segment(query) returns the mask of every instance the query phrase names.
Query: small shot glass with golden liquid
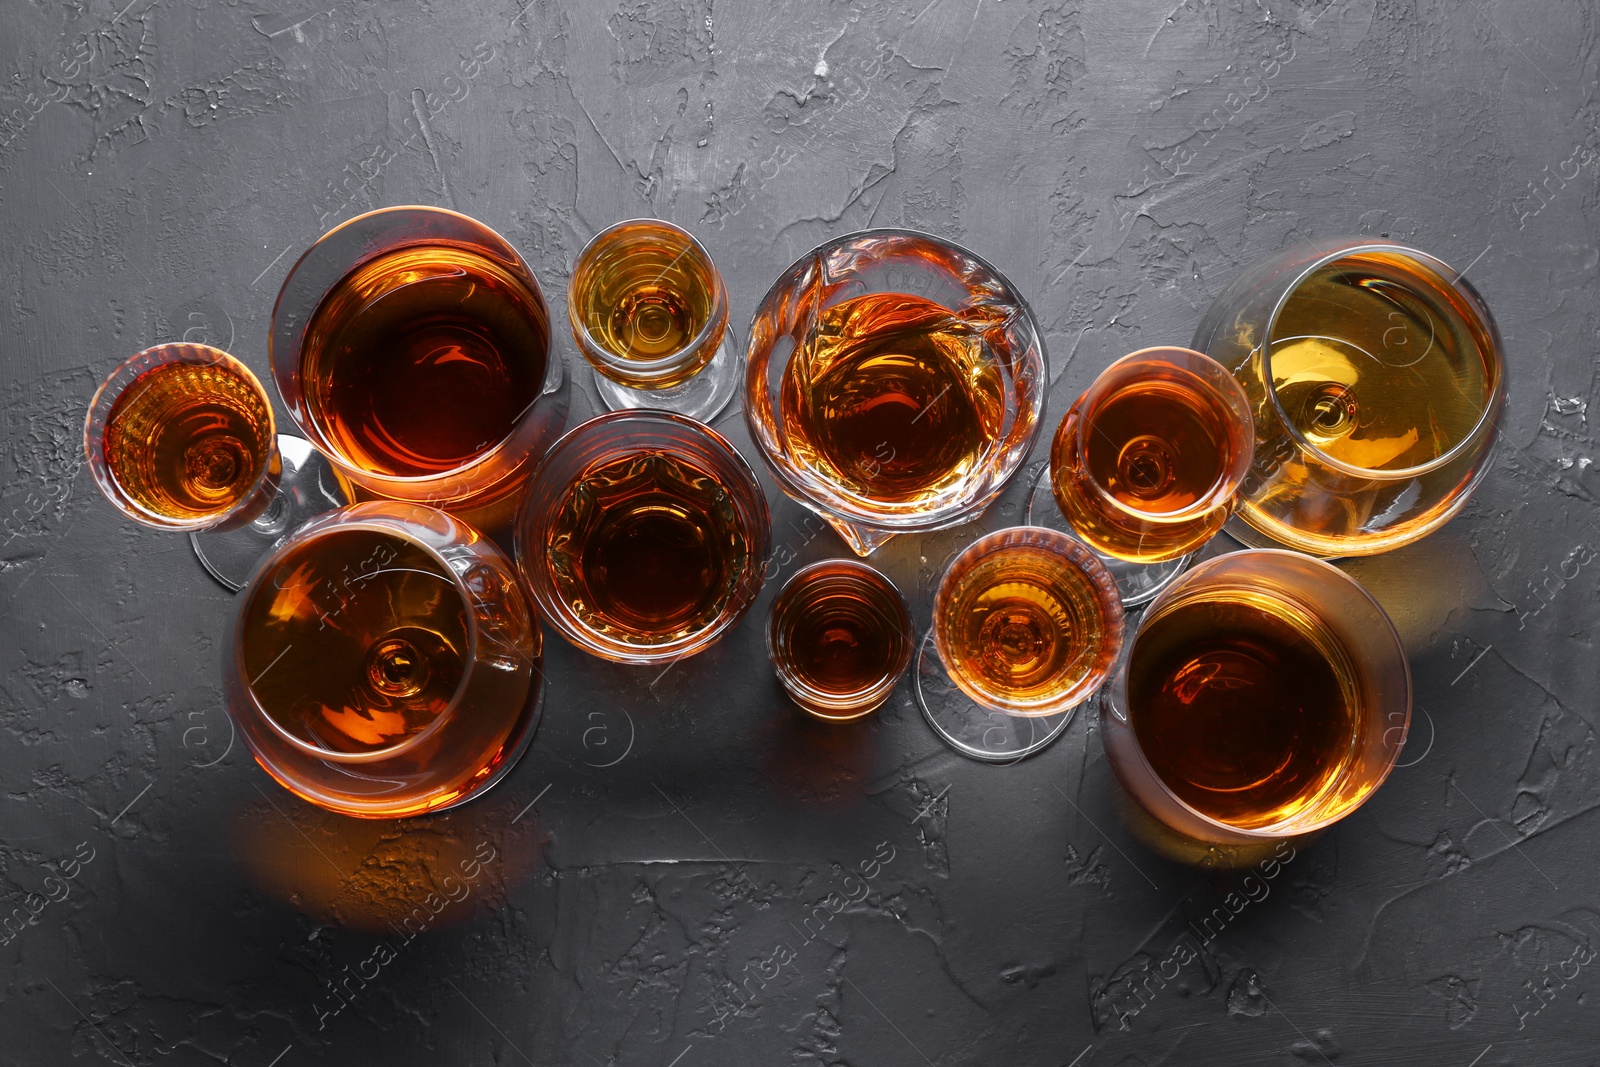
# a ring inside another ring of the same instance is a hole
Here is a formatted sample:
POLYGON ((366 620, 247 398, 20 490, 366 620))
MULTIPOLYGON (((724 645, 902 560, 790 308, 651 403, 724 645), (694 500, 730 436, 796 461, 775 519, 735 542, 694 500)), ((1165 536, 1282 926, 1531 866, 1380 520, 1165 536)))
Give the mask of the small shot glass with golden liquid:
POLYGON ((689 418, 667 412, 627 410, 605 414, 574 429, 551 448, 528 491, 516 527, 516 559, 539 608, 555 629, 579 648, 618 662, 642 664, 675 660, 705 649, 742 618, 761 588, 769 535, 767 503, 751 471, 731 445, 714 431, 689 418))
POLYGON ((1197 351, 1161 346, 1122 357, 1102 372, 1062 419, 1051 447, 1051 484, 1057 504, 1074 531, 1098 553, 1135 564, 1156 564, 1186 556, 1219 532, 1231 512, 1236 493, 1248 470, 1254 441, 1247 396, 1225 367, 1197 351))
POLYGON ((682 228, 652 218, 619 222, 596 235, 578 255, 569 287, 568 317, 576 344, 595 370, 597 388, 609 409, 644 408, 669 410, 707 422, 727 403, 739 376, 737 361, 724 343, 728 319, 728 296, 722 277, 704 246, 682 228))
POLYGON ((351 816, 386 819, 443 810, 476 796, 499 780, 523 753, 537 723, 542 674, 540 632, 508 558, 463 521, 422 505, 385 500, 353 505, 312 520, 266 559, 242 595, 225 652, 224 672, 230 715, 255 758, 280 784, 313 804, 351 816))
POLYGON ((958 555, 940 582, 934 602, 933 637, 939 658, 955 685, 981 707, 1016 716, 1048 716, 1073 708, 1094 694, 1107 678, 1121 647, 1125 621, 1115 582, 1094 554, 1062 532, 1036 527, 1018 527, 983 536, 958 555))
POLYGON ((842 721, 863 717, 882 705, 910 664, 913 647, 911 618, 903 598, 885 575, 855 560, 833 559, 806 566, 789 579, 772 604, 767 634, 769 655, 782 686, 802 709, 821 720, 842 721))
POLYGON ((1112 764, 1129 795, 1158 820, 1189 839, 1232 845, 1307 833, 1332 824, 1362 803, 1385 779, 1398 757, 1410 720, 1410 674, 1403 648, 1386 614, 1355 581, 1326 563, 1286 550, 1256 550, 1229 554, 1200 564, 1168 588, 1146 610, 1102 712, 1103 736, 1112 764))

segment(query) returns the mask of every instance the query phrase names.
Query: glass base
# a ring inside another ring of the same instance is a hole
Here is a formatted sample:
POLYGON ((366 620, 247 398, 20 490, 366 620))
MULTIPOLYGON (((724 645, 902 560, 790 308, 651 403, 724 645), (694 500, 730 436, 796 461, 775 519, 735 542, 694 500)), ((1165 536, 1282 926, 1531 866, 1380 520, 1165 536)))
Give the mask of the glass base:
POLYGON ((917 702, 930 726, 950 746, 967 757, 985 762, 1003 764, 1014 763, 1045 748, 1062 734, 1073 719, 1076 707, 1049 716, 1016 716, 978 705, 951 679, 938 653, 930 629, 920 644, 916 665, 915 689, 917 702))
POLYGON ((741 361, 730 348, 725 338, 710 361, 689 380, 671 388, 656 390, 635 389, 624 386, 594 370, 593 374, 597 391, 608 410, 645 409, 670 411, 707 423, 725 408, 743 377, 741 361))
MULTIPOLYGON (((1142 605, 1153 599, 1185 570, 1194 558, 1194 552, 1172 560, 1149 564, 1132 562, 1106 555, 1090 547, 1116 580, 1122 604, 1127 608, 1142 605)), ((1055 497, 1048 463, 1040 471, 1030 489, 1023 521, 1028 525, 1046 527, 1066 534, 1079 541, 1083 541, 1063 515, 1055 497)))
POLYGON ((246 525, 235 529, 199 531, 190 534, 191 545, 200 563, 215 580, 234 593, 242 590, 262 559, 286 539, 289 534, 311 518, 349 503, 351 496, 329 462, 303 438, 280 434, 277 440, 281 470, 275 493, 264 512, 246 525))

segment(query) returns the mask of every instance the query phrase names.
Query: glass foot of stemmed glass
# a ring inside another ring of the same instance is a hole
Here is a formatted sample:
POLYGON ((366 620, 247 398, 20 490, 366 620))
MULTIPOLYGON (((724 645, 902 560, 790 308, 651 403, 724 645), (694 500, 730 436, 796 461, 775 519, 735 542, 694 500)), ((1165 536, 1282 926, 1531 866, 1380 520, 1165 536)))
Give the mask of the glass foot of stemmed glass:
MULTIPOLYGON (((1193 553, 1175 559, 1153 564, 1144 564, 1126 561, 1095 551, 1095 555, 1100 559, 1117 583, 1122 604, 1127 608, 1142 605, 1153 599, 1186 569, 1194 557, 1193 553)), ((1026 524, 1055 530, 1082 541, 1063 515, 1054 495, 1049 467, 1047 463, 1041 469, 1030 488, 1024 519, 1026 524)), ((1227 529, 1232 532, 1232 523, 1227 529)))
POLYGON ((233 593, 243 589, 259 562, 296 529, 311 518, 351 502, 350 496, 329 462, 303 438, 281 434, 276 437, 281 466, 276 490, 265 510, 251 522, 234 529, 191 532, 191 545, 200 563, 213 578, 233 593))
POLYGON ((609 410, 642 409, 664 410, 687 416, 706 424, 726 407, 742 377, 741 361, 725 339, 709 362, 689 380, 667 389, 647 390, 626 387, 595 371, 594 380, 599 395, 609 410))
POLYGON ((915 691, 917 703, 930 726, 947 744, 969 758, 992 763, 1014 763, 1045 748, 1058 738, 1072 721, 1076 707, 1052 715, 1040 716, 1013 715, 981 706, 956 685, 941 661, 930 629, 920 644, 915 667, 915 691))

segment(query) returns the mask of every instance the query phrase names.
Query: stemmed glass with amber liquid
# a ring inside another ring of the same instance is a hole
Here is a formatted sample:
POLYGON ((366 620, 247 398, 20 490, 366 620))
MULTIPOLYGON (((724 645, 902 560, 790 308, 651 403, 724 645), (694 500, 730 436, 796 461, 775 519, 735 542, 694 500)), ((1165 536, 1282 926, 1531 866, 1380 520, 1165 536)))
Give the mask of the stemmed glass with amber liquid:
POLYGON ((1317 831, 1348 815, 1382 784, 1399 757, 1410 723, 1411 680, 1403 645, 1385 612, 1358 583, 1331 565, 1303 554, 1279 550, 1246 550, 1199 563, 1164 590, 1146 610, 1101 709, 1102 735, 1111 764, 1130 796, 1150 815, 1183 838, 1213 845, 1246 846, 1317 831))
POLYGON ((1193 344, 1230 368, 1248 395, 1254 419, 1254 456, 1230 534, 1250 545, 1283 546, 1326 557, 1372 554, 1404 546, 1436 530, 1459 512, 1490 467, 1506 390, 1501 336, 1486 303, 1469 282, 1434 255, 1385 240, 1354 238, 1311 242, 1256 265, 1242 274, 1217 298, 1198 326, 1193 344))
POLYGON ((580 253, 574 267, 568 292, 568 316, 575 342, 593 368, 597 390, 608 409, 644 408, 672 411, 707 423, 727 404, 740 377, 738 359, 727 344, 728 294, 722 277, 706 248, 687 231, 664 221, 637 218, 612 225, 595 236, 580 253))
POLYGON ((950 564, 935 593, 932 629, 922 645, 918 664, 917 699, 928 722, 945 741, 968 756, 990 762, 1013 762, 1046 746, 1064 731, 1077 707, 1096 693, 1109 675, 1123 643, 1124 615, 1116 583, 1094 552, 1060 531, 1037 527, 1017 527, 985 535, 961 551, 950 564))
POLYGON ((243 363, 227 353, 205 345, 180 343, 155 346, 130 357, 112 371, 90 402, 83 439, 89 468, 101 493, 127 517, 155 529, 189 533, 196 556, 210 574, 231 590, 239 590, 262 556, 288 532, 310 518, 347 502, 347 492, 326 462, 301 438, 276 434, 271 403, 260 381, 243 363))
POLYGON ((224 676, 230 714, 256 760, 280 784, 309 802, 342 814, 368 818, 402 817, 443 810, 480 795, 504 776, 525 750, 538 723, 542 687, 540 631, 509 560, 476 530, 447 513, 407 502, 379 501, 348 506, 309 522, 264 560, 242 595, 224 650, 224 676))
POLYGON ((324 235, 300 258, 283 283, 272 318, 271 361, 277 387, 299 428, 365 496, 407 500, 473 516, 480 525, 496 525, 510 519, 511 502, 538 459, 561 432, 567 411, 567 379, 552 347, 548 309, 532 272, 511 245, 486 225, 456 212, 428 207, 394 207, 363 214, 324 235))
POLYGON ((1059 522, 1098 553, 1118 582, 1124 605, 1147 602, 1186 565, 1189 556, 1221 530, 1232 511, 1238 489, 1248 470, 1254 436, 1247 397, 1227 369, 1199 351, 1161 346, 1139 351, 1118 360, 1100 374, 1062 419, 1052 443, 1048 473, 1035 484, 1029 503, 1029 521, 1050 525, 1059 522))
POLYGON ((769 536, 766 501, 749 467, 729 443, 709 427, 679 414, 625 409, 589 420, 565 435, 542 460, 524 500, 515 530, 517 563, 541 613, 559 633, 581 649, 618 663, 643 664, 671 662, 705 650, 744 616, 761 588, 769 536))
POLYGON ((745 383, 745 419, 758 450, 784 492, 820 515, 863 557, 896 534, 944 529, 976 519, 993 502, 1024 459, 1039 431, 1047 377, 1043 344, 1028 304, 998 270, 966 249, 927 234, 881 228, 830 240, 792 265, 767 293, 752 324, 745 383))

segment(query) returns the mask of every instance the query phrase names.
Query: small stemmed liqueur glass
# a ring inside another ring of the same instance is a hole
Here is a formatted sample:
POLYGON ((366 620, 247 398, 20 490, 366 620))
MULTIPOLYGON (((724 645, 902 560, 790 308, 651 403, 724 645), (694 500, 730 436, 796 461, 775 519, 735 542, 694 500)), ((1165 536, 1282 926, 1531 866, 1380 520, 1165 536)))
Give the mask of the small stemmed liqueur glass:
POLYGON ((727 404, 740 378, 739 360, 727 345, 728 299, 725 282, 706 249, 688 231, 656 219, 632 219, 615 224, 597 234, 578 255, 569 286, 568 315, 575 342, 593 368, 597 390, 608 409, 644 408, 669 410, 707 423, 727 404))
POLYGON ((745 379, 745 416, 753 441, 781 490, 825 519, 857 554, 865 557, 895 534, 941 530, 969 522, 984 513, 1016 471, 1038 435, 1048 377, 1043 342, 1023 296, 994 267, 960 246, 914 230, 878 229, 849 234, 823 244, 794 263, 770 289, 753 319, 745 379))
POLYGON ((1125 606, 1148 601, 1187 564, 1189 557, 1223 528, 1249 466, 1254 435, 1246 395, 1226 368, 1198 351, 1159 346, 1127 355, 1103 371, 1063 417, 1053 441, 1048 476, 1035 484, 1029 504, 1028 520, 1048 526, 1065 520, 1065 528, 1096 551, 1116 579, 1125 606))
POLYGON ((847 721, 865 716, 884 704, 910 663, 914 642, 911 618, 903 597, 884 574, 856 560, 827 559, 802 568, 787 581, 771 606, 767 635, 768 652, 779 680, 796 704, 814 717, 828 721, 847 721))
POLYGON ((260 381, 243 363, 220 349, 198 344, 175 343, 155 346, 130 357, 113 370, 91 400, 83 434, 88 464, 99 491, 127 517, 155 529, 189 533, 194 551, 207 572, 230 590, 238 591, 261 558, 288 533, 310 518, 348 502, 347 493, 332 469, 302 438, 276 434, 271 403, 260 381))
POLYGON ((919 653, 916 696, 927 721, 944 740, 967 756, 990 762, 1013 762, 1044 747, 1063 733, 1077 707, 1095 694, 1108 677, 1123 643, 1124 616, 1115 581, 1094 553, 1062 532, 1042 527, 1016 527, 985 535, 961 551, 950 564, 935 593, 932 628, 919 653))
POLYGON ((534 275, 514 248, 494 230, 466 215, 434 207, 407 206, 381 209, 358 216, 324 235, 296 263, 282 285, 273 314, 269 356, 279 392, 301 432, 365 495, 423 503, 454 512, 490 511, 520 492, 534 463, 562 432, 570 393, 560 357, 552 350, 548 309, 534 275))
POLYGON ((1386 613, 1356 581, 1322 560, 1285 550, 1245 550, 1204 561, 1173 582, 1147 608, 1101 707, 1102 736, 1111 765, 1131 798, 1151 816, 1186 839, 1226 846, 1246 846, 1317 831, 1348 815, 1380 786, 1397 762, 1410 725, 1411 679, 1403 646, 1386 613))
POLYGON ((1252 546, 1285 546, 1325 557, 1379 553, 1408 544, 1437 529, 1458 513, 1490 466, 1506 389, 1501 335, 1485 302, 1470 283, 1433 255, 1386 240, 1354 238, 1312 241, 1244 271, 1214 302, 1198 326, 1193 343, 1231 369, 1248 396, 1254 419, 1254 457, 1229 534, 1252 546))
POLYGON ((449 514, 417 504, 384 500, 353 505, 310 521, 263 561, 239 601, 224 653, 225 688, 230 713, 257 762, 280 784, 309 802, 342 814, 370 818, 404 817, 449 808, 481 794, 507 773, 527 747, 537 725, 542 691, 540 631, 509 560, 477 531, 449 514))
POLYGON ((769 540, 767 504, 751 469, 724 438, 699 422, 674 413, 633 409, 608 413, 577 426, 554 445, 539 466, 522 505, 515 532, 516 560, 540 612, 563 637, 596 656, 628 664, 668 663, 705 650, 743 617, 761 589, 769 540))

